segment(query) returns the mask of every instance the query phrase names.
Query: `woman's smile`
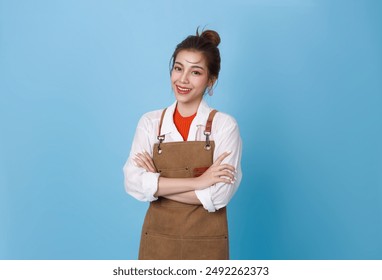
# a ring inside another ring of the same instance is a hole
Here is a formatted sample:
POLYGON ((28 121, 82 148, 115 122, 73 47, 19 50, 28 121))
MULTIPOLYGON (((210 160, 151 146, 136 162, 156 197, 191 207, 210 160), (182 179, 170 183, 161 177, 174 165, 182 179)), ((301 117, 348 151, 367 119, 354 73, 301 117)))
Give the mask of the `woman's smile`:
POLYGON ((181 87, 182 86, 176 85, 177 92, 180 94, 187 94, 193 89, 189 88, 181 87))

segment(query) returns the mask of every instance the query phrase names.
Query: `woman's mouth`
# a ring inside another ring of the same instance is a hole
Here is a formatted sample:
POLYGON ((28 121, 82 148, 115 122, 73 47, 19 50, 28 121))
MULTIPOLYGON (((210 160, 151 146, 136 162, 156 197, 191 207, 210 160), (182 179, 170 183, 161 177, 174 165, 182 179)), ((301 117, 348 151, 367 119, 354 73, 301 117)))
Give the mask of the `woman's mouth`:
POLYGON ((177 92, 180 94, 188 94, 191 90, 192 89, 188 88, 181 87, 177 85, 176 86, 177 92))

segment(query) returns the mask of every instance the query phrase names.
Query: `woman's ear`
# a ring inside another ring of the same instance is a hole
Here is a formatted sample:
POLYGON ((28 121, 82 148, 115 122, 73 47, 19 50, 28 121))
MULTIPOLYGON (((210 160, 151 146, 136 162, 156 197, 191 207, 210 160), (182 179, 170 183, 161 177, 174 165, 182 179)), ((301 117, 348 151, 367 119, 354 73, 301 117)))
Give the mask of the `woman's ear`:
POLYGON ((213 77, 209 79, 208 87, 211 88, 213 87, 217 79, 215 78, 217 77, 213 77))
POLYGON ((208 83, 207 91, 209 96, 212 96, 213 94, 213 87, 216 81, 216 78, 211 78, 208 83))

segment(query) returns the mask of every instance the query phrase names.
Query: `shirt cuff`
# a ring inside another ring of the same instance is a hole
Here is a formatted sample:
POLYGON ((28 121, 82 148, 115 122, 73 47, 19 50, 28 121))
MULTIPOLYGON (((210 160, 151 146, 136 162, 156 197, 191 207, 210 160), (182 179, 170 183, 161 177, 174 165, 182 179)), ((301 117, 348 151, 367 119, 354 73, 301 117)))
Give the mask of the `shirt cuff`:
POLYGON ((145 198, 146 196, 147 201, 154 201, 158 199, 158 198, 153 195, 157 192, 158 185, 159 173, 158 173, 147 172, 143 174, 142 179, 142 184, 144 192, 145 198))
POLYGON ((209 212, 215 212, 216 210, 216 209, 211 199, 211 189, 209 188, 205 188, 207 189, 200 190, 196 190, 195 193, 197 197, 200 201, 205 209, 209 212))

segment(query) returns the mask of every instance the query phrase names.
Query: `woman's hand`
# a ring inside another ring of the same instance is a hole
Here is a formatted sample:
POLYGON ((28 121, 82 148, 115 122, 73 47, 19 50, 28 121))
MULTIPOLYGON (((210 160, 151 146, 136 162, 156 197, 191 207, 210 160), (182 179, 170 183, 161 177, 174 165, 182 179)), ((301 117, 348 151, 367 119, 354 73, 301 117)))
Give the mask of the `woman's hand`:
POLYGON ((144 151, 144 152, 135 154, 137 155, 133 159, 134 163, 135 161, 136 166, 143 168, 148 172, 152 172, 155 173, 157 172, 153 161, 148 152, 144 151))
POLYGON ((217 183, 223 183, 232 184, 235 179, 234 173, 236 172, 234 166, 227 164, 222 164, 222 162, 231 152, 225 152, 216 159, 216 160, 201 176, 194 178, 195 182, 195 190, 199 190, 204 189, 213 185, 217 183))

